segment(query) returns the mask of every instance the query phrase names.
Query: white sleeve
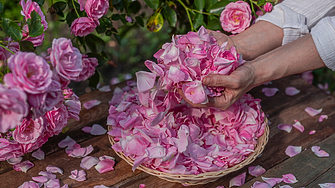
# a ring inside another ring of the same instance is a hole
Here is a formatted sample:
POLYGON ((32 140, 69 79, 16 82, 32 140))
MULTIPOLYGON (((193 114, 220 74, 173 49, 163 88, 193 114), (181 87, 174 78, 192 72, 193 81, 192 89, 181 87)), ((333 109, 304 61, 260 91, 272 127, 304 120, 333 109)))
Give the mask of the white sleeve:
POLYGON ((319 21, 316 26, 312 28, 311 33, 314 43, 321 58, 327 67, 335 71, 335 17, 326 17, 319 21))
POLYGON ((323 1, 315 0, 284 0, 283 2, 274 6, 273 12, 267 13, 263 16, 259 17, 256 21, 262 20, 270 22, 282 28, 284 32, 284 36, 282 44, 283 45, 296 39, 308 33, 311 28, 321 19, 327 16, 331 16, 335 15, 335 0, 321 0, 323 1))

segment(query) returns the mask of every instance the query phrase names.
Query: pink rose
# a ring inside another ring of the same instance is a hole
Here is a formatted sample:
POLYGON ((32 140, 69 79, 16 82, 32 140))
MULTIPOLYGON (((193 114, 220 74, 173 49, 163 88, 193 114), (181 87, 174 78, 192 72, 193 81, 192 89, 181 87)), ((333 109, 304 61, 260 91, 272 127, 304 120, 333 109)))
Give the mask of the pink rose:
POLYGON ((233 2, 228 4, 222 12, 220 18, 222 28, 226 31, 234 34, 239 33, 243 31, 250 26, 251 18, 252 18, 249 4, 243 1, 236 1, 238 2, 233 2))
POLYGON ((55 108, 52 110, 47 112, 44 117, 45 117, 46 121, 46 130, 50 136, 57 135, 61 132, 62 132, 62 129, 66 126, 68 118, 68 113, 67 108, 63 105, 62 104, 60 108, 55 108))
POLYGON ((65 88, 63 91, 64 98, 66 99, 70 99, 74 93, 72 89, 70 88, 65 88))
POLYGON ((4 138, 0 138, 0 161, 8 160, 9 159, 18 157, 23 155, 23 153, 20 147, 19 143, 13 140, 9 140, 4 138))
POLYGON ((5 61, 7 58, 6 59, 6 55, 7 51, 6 53, 7 50, 1 47, 0 48, 0 61, 5 61))
POLYGON ((26 103, 27 98, 26 94, 21 90, 17 88, 8 88, 0 84, 0 132, 4 133, 20 124, 23 117, 24 118, 28 113, 28 106, 27 101, 26 103))
POLYGON ((95 20, 97 20, 103 16, 103 15, 107 14, 109 7, 109 1, 107 0, 87 0, 85 6, 85 10, 88 16, 89 17, 95 20))
MULTIPOLYGON (((20 47, 18 42, 13 42, 11 38, 7 39, 4 40, 7 41, 8 41, 8 46, 6 47, 15 53, 19 52, 20 51, 20 47)), ((12 55, 13 55, 12 53, 6 50, 6 57, 8 58, 12 55)))
POLYGON ((28 25, 25 25, 23 28, 22 32, 23 38, 23 40, 29 41, 33 43, 34 47, 40 46, 43 43, 45 34, 43 33, 40 35, 36 37, 31 37, 29 36, 29 32, 28 25))
POLYGON ((44 27, 44 32, 48 27, 48 23, 47 23, 44 15, 40 7, 37 3, 32 1, 33 0, 27 0, 27 2, 24 1, 26 0, 21 0, 20 4, 22 7, 21 16, 22 14, 25 18, 27 22, 28 18, 31 18, 31 12, 36 11, 39 15, 41 18, 41 23, 42 23, 44 27))
POLYGON ((81 37, 86 36, 92 32, 93 32, 96 27, 95 21, 90 18, 84 17, 80 17, 76 19, 72 22, 70 29, 71 29, 71 33, 76 36, 80 36, 81 37))
MULTIPOLYGON (((79 115, 81 108, 81 103, 78 96, 77 95, 73 93, 71 96, 64 101, 64 105, 67 107, 68 113, 68 119, 74 119, 78 121, 80 120, 79 115)), ((65 95, 65 92, 64 93, 65 95)))
POLYGON ((39 118, 35 120, 31 119, 24 119, 21 124, 13 131, 13 139, 21 144, 28 144, 35 143, 42 134, 44 131, 44 120, 41 118, 39 118))
POLYGON ((264 6, 265 13, 266 12, 271 12, 273 8, 273 5, 271 3, 267 2, 264 6))
POLYGON ((83 55, 82 61, 83 65, 83 69, 79 76, 74 80, 77 81, 83 81, 87 79, 93 75, 94 75, 95 71, 95 67, 99 66, 98 61, 96 58, 88 58, 87 55, 83 55))
POLYGON ((50 59, 53 66, 56 71, 61 78, 68 80, 75 80, 80 74, 83 68, 82 63, 82 55, 78 49, 72 46, 71 40, 64 38, 60 38, 58 39, 54 39, 52 45, 52 49, 50 55, 50 59))

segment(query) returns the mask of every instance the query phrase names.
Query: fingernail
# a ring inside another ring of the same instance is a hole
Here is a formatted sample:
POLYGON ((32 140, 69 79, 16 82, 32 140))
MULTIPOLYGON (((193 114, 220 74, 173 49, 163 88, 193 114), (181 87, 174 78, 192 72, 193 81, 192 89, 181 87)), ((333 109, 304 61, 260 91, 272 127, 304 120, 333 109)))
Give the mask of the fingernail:
POLYGON ((210 81, 210 79, 208 78, 204 78, 203 83, 204 85, 208 85, 210 81))

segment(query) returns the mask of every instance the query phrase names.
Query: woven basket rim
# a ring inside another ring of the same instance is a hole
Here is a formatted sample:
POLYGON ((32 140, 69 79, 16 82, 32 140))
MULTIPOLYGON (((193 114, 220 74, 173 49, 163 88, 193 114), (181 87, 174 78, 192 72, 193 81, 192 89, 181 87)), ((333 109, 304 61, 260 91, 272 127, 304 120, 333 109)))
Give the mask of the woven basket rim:
MULTIPOLYGON (((141 170, 147 173, 168 181, 181 183, 191 185, 204 184, 202 183, 192 183, 186 181, 188 180, 192 181, 196 179, 198 181, 211 179, 214 181, 219 178, 232 172, 236 171, 253 162, 262 152, 269 139, 269 132, 268 119, 265 117, 263 124, 265 124, 265 129, 262 135, 258 137, 256 147, 254 150, 254 152, 241 162, 235 165, 224 170, 217 171, 213 172, 207 172, 194 175, 190 174, 191 175, 172 174, 149 168, 141 164, 137 169, 141 170)), ((118 152, 113 150, 118 156, 124 160, 133 167, 133 160, 129 157, 125 156, 123 152, 118 152)), ((112 146, 117 142, 114 141, 112 136, 108 135, 109 140, 112 146)), ((111 131, 111 126, 108 124, 108 130, 111 131)), ((210 180, 204 183, 212 182, 210 180)))

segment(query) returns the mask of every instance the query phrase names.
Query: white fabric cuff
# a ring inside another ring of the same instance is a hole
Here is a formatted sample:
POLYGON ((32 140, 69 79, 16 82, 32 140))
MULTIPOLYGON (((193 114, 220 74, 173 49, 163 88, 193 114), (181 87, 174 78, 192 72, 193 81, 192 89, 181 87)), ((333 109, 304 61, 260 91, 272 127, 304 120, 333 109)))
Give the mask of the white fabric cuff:
POLYGON ((318 22, 318 23, 314 28, 313 26, 311 33, 314 43, 321 58, 327 67, 335 71, 335 17, 327 17, 318 22))
POLYGON ((274 7, 273 11, 262 16, 257 19, 256 22, 261 20, 270 22, 271 23, 279 27, 283 28, 284 34, 282 45, 286 44, 299 38, 300 37, 305 35, 309 33, 309 31, 307 25, 306 17, 305 16, 294 11, 284 5, 279 4, 275 6, 274 7))

